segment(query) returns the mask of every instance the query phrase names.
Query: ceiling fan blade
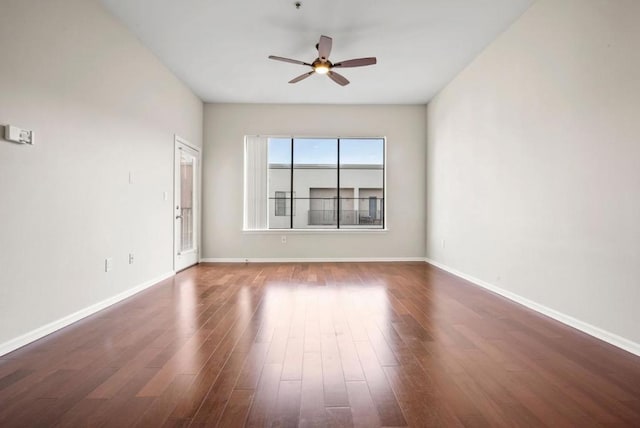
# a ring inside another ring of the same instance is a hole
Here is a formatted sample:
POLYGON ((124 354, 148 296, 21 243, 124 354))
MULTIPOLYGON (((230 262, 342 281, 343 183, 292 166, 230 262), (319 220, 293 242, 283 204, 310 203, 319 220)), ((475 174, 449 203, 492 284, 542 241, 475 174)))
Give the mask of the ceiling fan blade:
POLYGON ((339 62, 334 64, 333 67, 336 68, 358 67, 363 66, 373 65, 377 63, 377 59, 374 57, 368 57, 366 58, 361 58, 348 60, 339 62))
POLYGON ((288 83, 293 84, 305 79, 311 75, 315 73, 315 71, 310 71, 310 72, 303 74, 295 78, 288 82, 288 83))
POLYGON ((272 55, 268 57, 269 59, 281 61, 290 63, 302 65, 311 66, 311 64, 302 61, 286 58, 272 55))
POLYGON ((318 45, 318 49, 319 57, 321 60, 326 61, 328 58, 330 54, 332 47, 332 38, 327 36, 322 35, 320 38, 318 45))
POLYGON ((335 72, 331 71, 330 70, 327 74, 332 80, 342 86, 347 86, 350 82, 345 77, 335 72))

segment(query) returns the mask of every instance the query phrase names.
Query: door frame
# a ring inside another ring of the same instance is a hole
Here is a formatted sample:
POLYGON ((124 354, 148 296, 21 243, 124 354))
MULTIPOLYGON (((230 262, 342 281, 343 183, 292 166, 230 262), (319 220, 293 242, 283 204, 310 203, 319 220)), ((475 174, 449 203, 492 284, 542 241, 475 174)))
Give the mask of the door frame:
POLYGON ((201 193, 202 172, 202 153, 201 148, 191 143, 187 140, 175 134, 174 139, 173 174, 173 197, 171 215, 173 227, 173 270, 176 272, 187 268, 200 262, 201 232, 202 192, 201 193), (196 174, 194 186, 194 190, 195 200, 193 209, 195 218, 194 223, 194 242, 195 262, 187 266, 178 267, 178 262, 179 244, 177 237, 176 204, 179 204, 178 198, 179 172, 177 167, 178 161, 177 156, 182 147, 197 154, 196 163, 196 174))

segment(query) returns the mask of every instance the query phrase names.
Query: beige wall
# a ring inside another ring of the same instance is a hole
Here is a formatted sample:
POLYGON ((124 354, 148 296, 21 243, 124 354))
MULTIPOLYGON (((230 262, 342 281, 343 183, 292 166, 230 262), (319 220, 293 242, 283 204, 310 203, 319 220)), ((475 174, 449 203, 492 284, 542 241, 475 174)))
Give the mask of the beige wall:
POLYGON ((35 146, 20 145, 0 140, 0 354, 10 348, 13 339, 172 271, 172 205, 174 132, 200 146, 202 138, 202 103, 121 25, 114 20, 95 0, 2 0, 0 10, 0 123, 17 125, 35 131, 35 146), (114 265, 112 272, 104 273, 105 257, 113 257, 114 265), (134 264, 128 265, 128 253, 135 253, 134 264), (129 184, 129 171, 133 172, 134 184, 129 184), (164 201, 162 192, 168 192, 169 199, 164 201))
POLYGON ((427 181, 428 185, 427 256, 435 261, 635 343, 640 343, 640 98, 640 2, 633 0, 539 0, 428 105, 428 146, 427 181))
POLYGON ((425 255, 424 238, 425 224, 425 110, 424 106, 272 105, 243 104, 206 104, 205 109, 205 142, 203 168, 203 258, 419 258, 425 255), (281 244, 282 232, 243 232, 243 155, 245 135, 265 135, 387 137, 387 179, 386 218, 389 231, 384 232, 287 232, 287 244, 281 244))

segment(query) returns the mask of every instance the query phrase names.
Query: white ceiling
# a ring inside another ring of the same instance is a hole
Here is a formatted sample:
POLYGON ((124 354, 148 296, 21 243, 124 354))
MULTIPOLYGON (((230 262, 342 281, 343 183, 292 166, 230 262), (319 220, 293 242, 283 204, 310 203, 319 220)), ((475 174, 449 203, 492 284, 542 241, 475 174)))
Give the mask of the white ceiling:
POLYGON ((535 0, 302 0, 302 7, 297 11, 292 0, 102 0, 100 1, 205 102, 267 103, 422 104, 427 102, 481 51, 525 11, 535 0), (377 56, 378 65, 339 70, 352 83, 345 87, 338 86, 326 76, 314 75, 296 84, 287 84, 289 80, 309 70, 303 66, 269 60, 269 54, 310 62, 318 56, 314 46, 322 34, 333 37, 333 48, 330 58, 333 62, 360 57, 377 56))

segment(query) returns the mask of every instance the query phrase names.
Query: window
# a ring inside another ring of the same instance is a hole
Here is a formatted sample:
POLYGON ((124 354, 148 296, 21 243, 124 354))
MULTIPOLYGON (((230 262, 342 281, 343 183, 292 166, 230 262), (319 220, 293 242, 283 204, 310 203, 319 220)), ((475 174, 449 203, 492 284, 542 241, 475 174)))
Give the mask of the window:
POLYGON ((385 142, 383 138, 308 138, 248 137, 245 142, 245 229, 252 230, 275 229, 383 229, 385 224, 384 207, 385 190, 384 185, 384 166, 385 142))
MULTIPOLYGON (((292 196, 291 192, 275 191, 275 202, 275 216, 287 216, 291 215, 290 204, 291 204, 292 196)), ((295 199, 294 198, 293 214, 295 215, 295 199)), ((293 199, 295 196, 295 192, 293 192, 293 199)))
POLYGON ((276 191, 275 194, 275 215, 278 216, 286 216, 286 193, 288 192, 280 192, 276 191))

